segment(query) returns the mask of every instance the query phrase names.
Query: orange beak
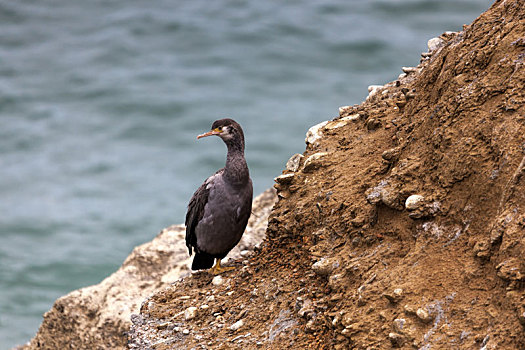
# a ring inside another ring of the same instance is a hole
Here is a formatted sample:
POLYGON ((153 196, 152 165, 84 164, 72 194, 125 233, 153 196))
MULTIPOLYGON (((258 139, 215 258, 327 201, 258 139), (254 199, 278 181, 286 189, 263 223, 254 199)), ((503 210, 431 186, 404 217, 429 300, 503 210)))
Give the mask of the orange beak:
POLYGON ((220 132, 213 130, 209 131, 209 132, 198 135, 197 138, 198 139, 214 135, 216 135, 220 134, 220 132))

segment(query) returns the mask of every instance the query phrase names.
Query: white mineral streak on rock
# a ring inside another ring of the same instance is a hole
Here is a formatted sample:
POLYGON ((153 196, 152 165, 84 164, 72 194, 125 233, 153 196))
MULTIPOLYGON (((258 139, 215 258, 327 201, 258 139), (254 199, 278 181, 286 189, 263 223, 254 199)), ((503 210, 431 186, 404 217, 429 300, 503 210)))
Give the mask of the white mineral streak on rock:
POLYGON ((354 114, 344 117, 339 120, 343 121, 354 121, 359 119, 360 117, 361 116, 357 113, 355 114, 354 114))
POLYGON ((348 123, 346 121, 340 120, 336 120, 338 121, 333 121, 328 123, 325 127, 325 129, 330 130, 339 128, 344 126, 348 123))
POLYGON ((303 155, 301 154, 295 154, 291 157, 290 157, 286 164, 286 169, 290 171, 295 172, 299 169, 300 162, 303 157, 303 155))
POLYGON ((407 74, 418 72, 419 69, 416 67, 402 67, 402 71, 407 74))
POLYGON ((339 267, 339 262, 332 259, 327 258, 323 258, 318 261, 312 265, 312 270, 317 274, 321 276, 327 276, 331 274, 333 270, 339 267))
POLYGON ((427 323, 431 322, 433 319, 433 318, 425 308, 418 308, 416 312, 417 317, 424 322, 427 323))
POLYGON ((325 121, 313 126, 307 131, 305 141, 308 144, 313 144, 322 137, 322 129, 328 122, 329 121, 325 121))
POLYGON ((302 169, 306 172, 314 169, 322 165, 321 159, 329 153, 324 152, 320 152, 312 155, 307 158, 302 169))
POLYGON ((185 320, 191 320, 195 318, 196 318, 198 309, 197 307, 193 307, 193 306, 187 308, 184 313, 185 320))
POLYGON ((294 174, 292 173, 290 174, 284 174, 274 178, 274 181, 279 184, 287 184, 291 182, 294 177, 294 174))
POLYGON ((369 87, 368 85, 368 90, 369 94, 367 98, 369 98, 376 94, 383 86, 381 85, 370 85, 369 87))
POLYGON ((244 324, 244 321, 241 319, 230 326, 230 330, 235 331, 239 330, 244 324))
POLYGON ((339 115, 343 114, 346 110, 350 108, 350 106, 342 106, 340 107, 339 108, 339 115))
POLYGON ((418 208, 423 204, 424 200, 424 196, 420 195, 410 195, 406 200, 405 204, 405 208, 408 210, 414 210, 418 208))
POLYGON ((444 42, 444 40, 438 37, 436 37, 429 40, 428 39, 427 45, 430 53, 436 50, 442 46, 444 42))

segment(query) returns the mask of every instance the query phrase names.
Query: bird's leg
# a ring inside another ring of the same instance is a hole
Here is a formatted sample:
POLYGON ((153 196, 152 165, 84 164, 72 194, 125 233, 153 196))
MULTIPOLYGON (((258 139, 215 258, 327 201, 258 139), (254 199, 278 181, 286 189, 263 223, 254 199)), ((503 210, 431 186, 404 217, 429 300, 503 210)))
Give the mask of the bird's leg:
POLYGON ((236 268, 232 267, 225 267, 220 264, 221 259, 216 259, 216 264, 210 269, 209 270, 210 273, 214 275, 218 275, 228 271, 234 270, 236 268))

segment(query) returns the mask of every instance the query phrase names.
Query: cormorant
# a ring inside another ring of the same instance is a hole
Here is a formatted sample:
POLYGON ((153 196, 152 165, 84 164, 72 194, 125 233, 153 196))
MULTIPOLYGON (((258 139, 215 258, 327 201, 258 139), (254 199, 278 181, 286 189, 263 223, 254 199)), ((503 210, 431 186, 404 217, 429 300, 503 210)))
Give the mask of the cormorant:
POLYGON ((192 265, 192 270, 209 269, 212 274, 218 274, 233 269, 233 267, 221 267, 220 262, 239 242, 244 232, 251 213, 253 188, 244 154, 244 135, 241 127, 234 119, 219 119, 212 124, 211 131, 197 136, 197 139, 214 135, 219 136, 227 146, 227 154, 225 167, 219 170, 207 179, 194 193, 189 203, 185 221, 186 227, 186 244, 191 257, 192 247, 196 250, 192 265), (216 265, 212 264, 216 258, 216 265))

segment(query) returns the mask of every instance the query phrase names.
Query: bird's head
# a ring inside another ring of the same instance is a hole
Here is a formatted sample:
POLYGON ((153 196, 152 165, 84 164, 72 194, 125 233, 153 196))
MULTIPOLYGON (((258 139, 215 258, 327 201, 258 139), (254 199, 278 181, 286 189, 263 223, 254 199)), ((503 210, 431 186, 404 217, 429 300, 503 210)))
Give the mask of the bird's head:
POLYGON ((223 119, 217 120, 213 123, 210 131, 203 134, 198 135, 197 138, 198 139, 209 136, 216 135, 220 137, 225 143, 234 142, 241 142, 244 146, 244 136, 243 131, 240 125, 232 119, 227 118, 223 119))

